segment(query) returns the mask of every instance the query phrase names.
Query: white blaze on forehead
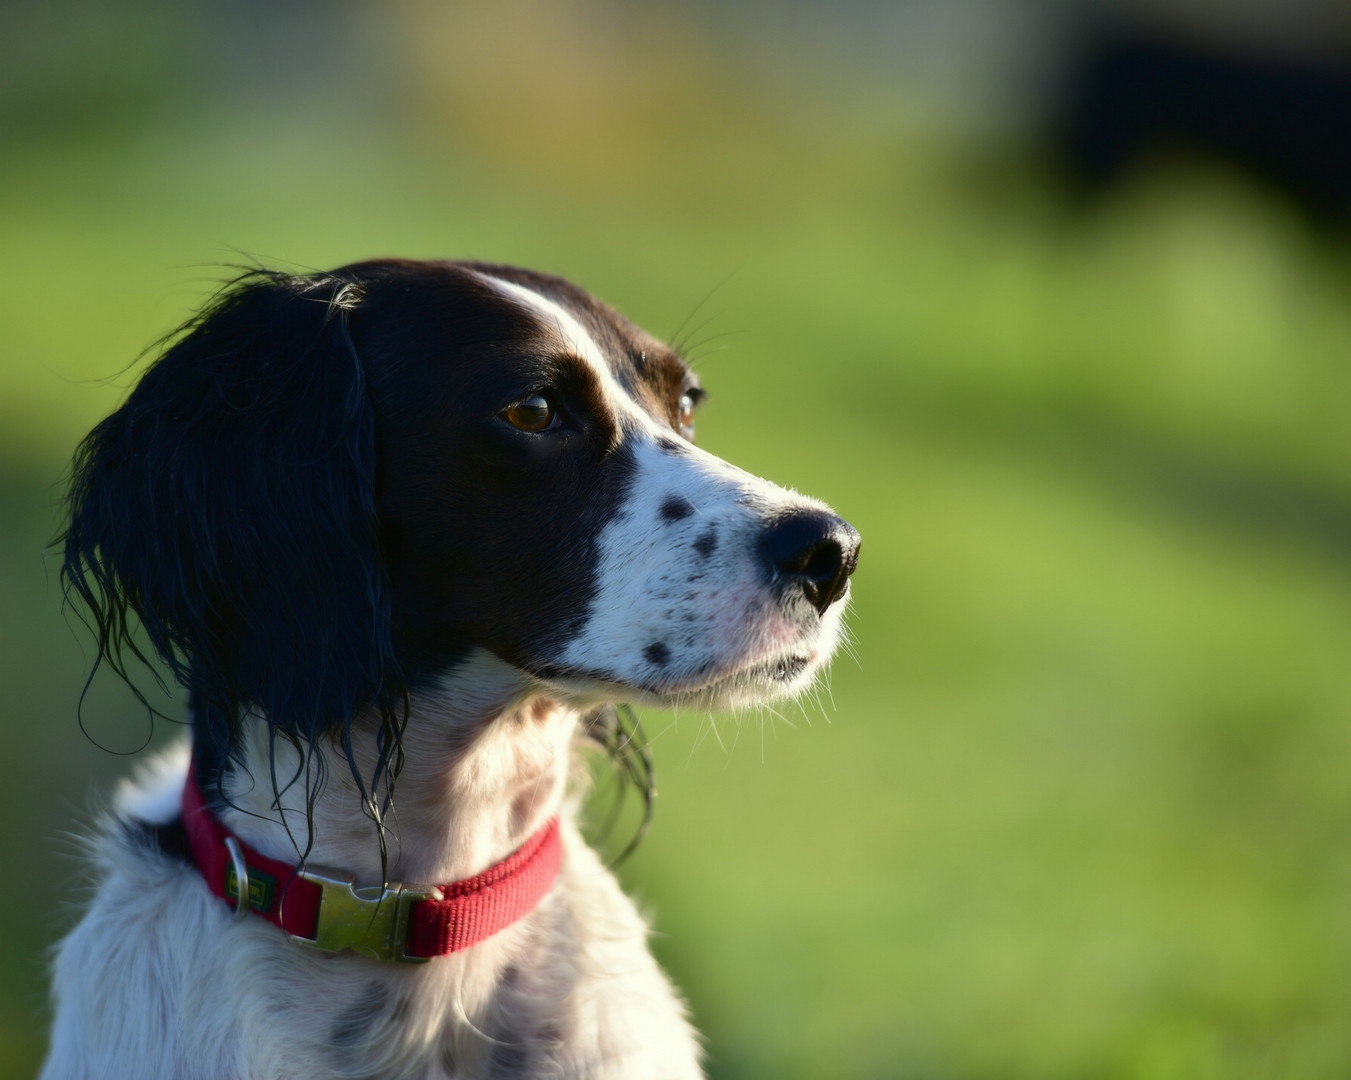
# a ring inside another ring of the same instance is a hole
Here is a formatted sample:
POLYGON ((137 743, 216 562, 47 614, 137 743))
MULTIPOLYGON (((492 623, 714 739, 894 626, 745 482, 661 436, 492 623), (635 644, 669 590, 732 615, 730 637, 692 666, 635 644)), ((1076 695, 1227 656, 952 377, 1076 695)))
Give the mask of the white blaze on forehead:
POLYGON ((642 419, 646 425, 651 425, 651 419, 633 400, 615 378, 603 351, 572 313, 559 303, 517 283, 479 272, 480 276, 501 291, 526 304, 557 330, 567 348, 584 360, 593 368, 613 406, 631 417, 642 419))

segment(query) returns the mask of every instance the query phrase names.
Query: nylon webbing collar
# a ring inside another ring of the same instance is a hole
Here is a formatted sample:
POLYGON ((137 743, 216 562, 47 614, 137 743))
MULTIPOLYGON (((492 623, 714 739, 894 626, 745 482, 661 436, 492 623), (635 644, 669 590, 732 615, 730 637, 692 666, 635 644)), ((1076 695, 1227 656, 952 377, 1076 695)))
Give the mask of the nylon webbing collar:
POLYGON ((298 867, 269 858, 250 848, 228 831, 206 804, 196 782, 195 761, 189 771, 182 795, 182 818, 193 860, 213 894, 230 902, 241 919, 251 911, 284 930, 293 940, 330 951, 351 950, 377 958, 419 962, 466 949, 499 932, 533 910, 550 890, 561 867, 561 842, 558 818, 551 819, 513 854, 474 877, 441 886, 378 885, 369 887, 355 885, 350 875, 320 867, 298 867), (246 900, 239 902, 241 877, 246 900))

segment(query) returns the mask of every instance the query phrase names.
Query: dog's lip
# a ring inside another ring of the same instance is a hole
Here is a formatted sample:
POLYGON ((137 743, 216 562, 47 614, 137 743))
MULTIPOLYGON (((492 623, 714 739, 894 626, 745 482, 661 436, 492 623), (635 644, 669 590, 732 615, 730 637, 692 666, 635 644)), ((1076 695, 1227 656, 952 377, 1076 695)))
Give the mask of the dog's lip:
POLYGON ((791 654, 786 656, 760 664, 745 673, 752 675, 763 674, 776 681, 788 682, 807 669, 812 659, 811 655, 797 654, 791 654))
POLYGON ((716 698, 720 692, 738 689, 752 690, 757 686, 767 689, 772 685, 786 686, 813 669, 821 654, 819 647, 803 647, 769 650, 728 666, 709 664, 681 678, 673 678, 660 683, 627 682, 601 672, 589 672, 564 669, 535 673, 535 678, 565 694, 580 694, 590 701, 598 689, 607 692, 606 700, 629 700, 658 706, 683 703, 696 698, 716 698))
POLYGON ((743 681, 788 684, 813 666, 819 655, 818 649, 799 650, 777 651, 767 656, 756 657, 709 677, 701 671, 699 681, 683 685, 676 681, 655 691, 664 697, 683 698, 698 695, 743 681))

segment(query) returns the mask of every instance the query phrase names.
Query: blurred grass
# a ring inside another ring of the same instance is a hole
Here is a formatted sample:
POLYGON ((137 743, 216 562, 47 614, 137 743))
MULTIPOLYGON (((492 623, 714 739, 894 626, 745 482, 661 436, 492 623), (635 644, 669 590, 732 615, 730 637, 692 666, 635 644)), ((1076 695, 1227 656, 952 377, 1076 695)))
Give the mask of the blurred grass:
MULTIPOLYGON (((658 334, 685 327, 712 398, 699 420, 702 444, 755 471, 832 501, 866 538, 851 622, 859 661, 841 656, 823 700, 735 718, 646 713, 663 787, 655 829, 624 875, 657 913, 657 951, 689 995, 717 1077, 1329 1078, 1351 1073, 1351 784, 1351 677, 1351 393, 1346 264, 1254 193, 1208 176, 1136 186, 1089 220, 1069 221, 1011 165, 1006 191, 992 197, 951 146, 884 112, 846 124, 717 81, 703 85, 567 127, 568 105, 604 99, 590 83, 511 135, 463 105, 463 71, 425 115, 384 130, 273 118, 166 127, 14 153, 0 177, 0 314, 10 359, 0 368, 0 560, 5 697, 12 712, 0 853, 27 886, 0 891, 0 1075, 29 1076, 42 1054, 43 950, 68 922, 79 875, 63 836, 126 765, 82 737, 74 714, 87 656, 66 629, 41 547, 54 533, 63 459, 133 380, 132 359, 204 297, 221 263, 250 258, 321 267, 376 254, 489 257, 571 276, 658 334)), ((125 694, 100 681, 85 711, 97 739, 123 749, 140 744, 145 724, 125 694)))

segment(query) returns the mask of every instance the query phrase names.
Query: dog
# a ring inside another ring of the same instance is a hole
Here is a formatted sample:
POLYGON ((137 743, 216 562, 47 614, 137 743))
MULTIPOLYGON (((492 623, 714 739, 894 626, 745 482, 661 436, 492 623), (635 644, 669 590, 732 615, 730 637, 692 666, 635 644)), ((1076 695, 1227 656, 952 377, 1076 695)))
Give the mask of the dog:
POLYGON ((802 691, 835 649, 860 541, 856 531, 824 505, 745 473, 693 445, 695 408, 705 394, 683 358, 577 287, 553 276, 485 263, 373 260, 310 276, 248 270, 166 343, 124 404, 90 433, 75 458, 61 573, 68 598, 87 610, 103 662, 123 676, 152 649, 189 696, 192 742, 164 753, 119 791, 94 846, 96 895, 54 958, 55 1023, 44 1078, 698 1077, 702 1051, 683 1002, 647 950, 645 921, 578 830, 582 750, 599 739, 624 753, 616 703, 732 708, 802 691))

